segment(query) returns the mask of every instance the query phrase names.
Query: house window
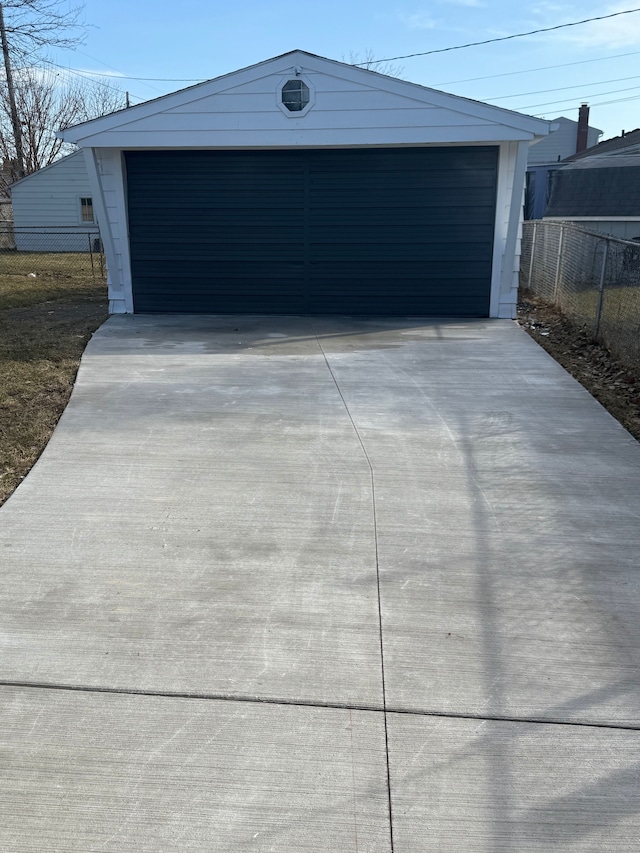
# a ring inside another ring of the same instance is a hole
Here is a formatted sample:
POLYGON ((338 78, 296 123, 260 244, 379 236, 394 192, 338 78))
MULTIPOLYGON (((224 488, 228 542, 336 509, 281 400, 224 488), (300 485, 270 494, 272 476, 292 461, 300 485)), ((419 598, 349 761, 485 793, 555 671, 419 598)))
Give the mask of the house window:
POLYGON ((94 221, 93 203, 91 197, 81 197, 80 202, 81 222, 86 223, 93 223, 94 221))
POLYGON ((290 112, 301 112, 309 104, 310 98, 310 91, 308 86, 301 79, 290 79, 282 87, 282 103, 290 112))

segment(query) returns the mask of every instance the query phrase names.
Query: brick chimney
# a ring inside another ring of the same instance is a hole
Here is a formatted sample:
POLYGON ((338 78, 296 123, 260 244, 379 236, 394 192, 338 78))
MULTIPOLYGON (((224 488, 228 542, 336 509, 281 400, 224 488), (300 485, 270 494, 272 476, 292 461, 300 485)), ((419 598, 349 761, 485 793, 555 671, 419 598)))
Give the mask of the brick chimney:
POLYGON ((588 145, 589 113, 589 106, 586 104, 582 104, 579 109, 579 113, 577 135, 576 153, 579 153, 587 149, 588 145))

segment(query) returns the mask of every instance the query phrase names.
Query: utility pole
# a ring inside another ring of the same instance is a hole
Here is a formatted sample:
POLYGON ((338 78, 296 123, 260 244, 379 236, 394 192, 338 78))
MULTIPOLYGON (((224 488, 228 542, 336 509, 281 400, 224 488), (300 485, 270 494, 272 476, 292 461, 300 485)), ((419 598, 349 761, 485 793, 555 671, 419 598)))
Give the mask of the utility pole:
POLYGON ((16 154, 18 178, 25 177, 24 153, 23 150, 21 128, 17 110, 11 65, 4 18, 3 5, 0 1, 0 37, 4 61, 10 108, 16 154))

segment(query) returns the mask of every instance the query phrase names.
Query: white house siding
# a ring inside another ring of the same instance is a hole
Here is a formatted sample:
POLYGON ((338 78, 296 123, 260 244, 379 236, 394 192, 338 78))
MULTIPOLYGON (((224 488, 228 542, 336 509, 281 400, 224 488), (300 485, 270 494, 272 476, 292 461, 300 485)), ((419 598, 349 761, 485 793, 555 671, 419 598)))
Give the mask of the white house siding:
POLYGON ((97 238, 97 228, 95 223, 82 223, 79 198, 93 196, 82 151, 78 151, 23 179, 11 187, 16 248, 21 251, 89 251, 89 243, 97 238))
MULTIPOLYGON (((547 137, 531 145, 529 150, 528 161, 529 166, 552 164, 576 154, 578 122, 562 117, 554 120, 552 124, 557 124, 558 128, 547 137)), ((597 144, 602 133, 598 128, 588 126, 587 147, 591 147, 597 144)))
MULTIPOLYGON (((334 146, 447 144, 453 142, 484 144, 522 138, 522 131, 516 127, 501 126, 497 137, 496 117, 507 112, 495 108, 496 118, 491 115, 494 108, 416 86, 416 97, 406 96, 412 85, 390 78, 383 78, 387 91, 380 91, 380 75, 353 70, 355 76, 371 77, 371 85, 336 77, 310 67, 306 60, 301 74, 315 89, 315 105, 303 118, 289 117, 276 107, 278 85, 291 75, 291 59, 271 74, 245 81, 234 79, 246 77, 251 69, 202 85, 214 87, 219 91, 198 93, 189 89, 130 110, 131 119, 121 112, 118 125, 92 134, 90 124, 81 144, 99 147, 140 148, 263 148, 305 145, 311 147, 334 146), (192 91, 190 103, 181 103, 192 91)), ((533 140, 536 120, 531 118, 533 140)))
POLYGON ((101 195, 106 215, 101 224, 110 275, 111 311, 132 311, 131 279, 121 151, 129 149, 245 149, 444 145, 498 145, 500 157, 490 316, 512 317, 515 309, 519 237, 527 146, 531 141, 548 133, 549 123, 300 52, 295 52, 65 131, 64 138, 95 152, 94 196, 101 195), (297 70, 310 87, 315 99, 312 107, 304 116, 286 115, 277 105, 279 86, 297 70))

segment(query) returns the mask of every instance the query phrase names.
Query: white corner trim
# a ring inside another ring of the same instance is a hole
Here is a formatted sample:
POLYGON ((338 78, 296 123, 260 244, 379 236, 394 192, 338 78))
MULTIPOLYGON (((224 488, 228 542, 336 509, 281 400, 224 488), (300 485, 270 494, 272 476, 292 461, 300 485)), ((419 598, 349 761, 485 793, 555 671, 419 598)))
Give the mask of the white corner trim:
POLYGON ((499 305, 498 315, 497 313, 497 319, 507 319, 512 320, 516 318, 517 314, 517 304, 514 302, 504 302, 499 305))
POLYGON ((122 282, 117 265, 115 248, 104 196, 101 178, 94 149, 90 148, 83 149, 89 182, 91 187, 94 209, 94 217, 99 227, 101 239, 104 247, 109 280, 109 298, 122 295, 122 282))
POLYGON ((515 263, 519 229, 523 214, 523 198, 528 150, 528 144, 523 142, 510 143, 509 171, 513 170, 509 176, 511 184, 510 191, 505 187, 507 194, 506 203, 508 207, 509 214, 500 263, 500 281, 495 304, 493 300, 494 292, 492 287, 492 308, 489 316, 499 316, 500 304, 509 301, 508 296, 512 291, 515 272, 515 263))
POLYGON ((502 269, 504 261, 504 250, 507 230, 504 215, 508 202, 508 185, 510 168, 512 161, 512 148, 511 143, 503 143, 498 146, 498 162, 496 195, 494 219, 494 243, 492 257, 492 264, 489 317, 495 317, 499 316, 498 312, 501 299, 502 269))
POLYGON ((121 314, 128 313, 126 305, 124 299, 109 299, 109 314, 121 314))
POLYGON ((114 178, 118 183, 118 189, 116 196, 117 221, 119 228, 120 264, 120 271, 124 298, 128 313, 134 313, 131 266, 127 201, 127 184, 123 151, 111 152, 113 158, 114 178))

